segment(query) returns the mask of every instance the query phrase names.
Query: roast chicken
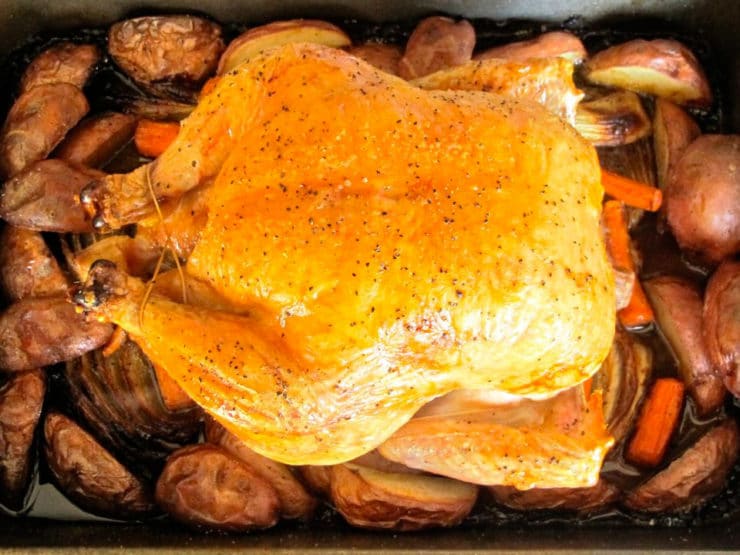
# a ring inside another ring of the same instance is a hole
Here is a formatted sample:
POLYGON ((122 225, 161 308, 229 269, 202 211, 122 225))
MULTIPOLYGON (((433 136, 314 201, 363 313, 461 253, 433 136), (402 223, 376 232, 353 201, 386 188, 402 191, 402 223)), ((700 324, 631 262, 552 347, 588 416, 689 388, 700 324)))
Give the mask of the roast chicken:
POLYGON ((374 68, 342 51, 303 43, 271 50, 226 74, 183 123, 179 136, 160 158, 130 174, 110 176, 83 191, 82 199, 100 227, 148 221, 182 260, 182 268, 160 275, 154 288, 135 275, 124 255, 93 263, 76 300, 99 319, 116 323, 206 411, 258 453, 289 464, 331 464, 350 460, 380 446, 382 454, 415 467, 474 481, 527 487, 595 484, 603 457, 612 442, 604 427, 598 391, 588 397, 578 385, 595 373, 610 348, 614 332, 614 282, 599 232, 602 191, 596 152, 571 126, 539 105, 478 91, 427 91, 374 68), (435 399, 445 407, 446 394, 475 396, 474 411, 420 409, 435 399), (470 476, 459 469, 474 463, 470 476))

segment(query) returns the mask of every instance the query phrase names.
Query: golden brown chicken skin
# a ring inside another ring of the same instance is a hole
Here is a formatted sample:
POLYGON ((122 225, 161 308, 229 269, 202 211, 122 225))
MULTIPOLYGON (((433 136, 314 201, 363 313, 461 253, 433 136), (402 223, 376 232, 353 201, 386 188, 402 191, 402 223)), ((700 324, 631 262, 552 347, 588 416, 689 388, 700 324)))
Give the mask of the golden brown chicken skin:
MULTIPOLYGON (((162 202, 202 186, 207 216, 185 266, 186 279, 213 293, 186 304, 154 293, 144 305, 145 284, 103 265, 94 268, 89 279, 99 315, 124 327, 154 362, 167 370, 191 397, 254 450, 276 460, 294 464, 328 464, 349 460, 378 446, 431 399, 460 388, 497 390, 517 395, 547 396, 580 383, 595 372, 609 349, 614 331, 614 284, 598 229, 602 192, 595 150, 568 125, 539 106, 484 93, 423 91, 338 50, 309 45, 290 45, 265 54, 224 76, 184 123, 178 139, 155 163, 126 176, 111 176, 94 195, 84 196, 107 222, 123 223, 152 215, 149 187, 162 202)), ((610 441, 605 433, 590 452, 597 468, 610 441)), ((176 236, 182 223, 167 231, 176 236)))

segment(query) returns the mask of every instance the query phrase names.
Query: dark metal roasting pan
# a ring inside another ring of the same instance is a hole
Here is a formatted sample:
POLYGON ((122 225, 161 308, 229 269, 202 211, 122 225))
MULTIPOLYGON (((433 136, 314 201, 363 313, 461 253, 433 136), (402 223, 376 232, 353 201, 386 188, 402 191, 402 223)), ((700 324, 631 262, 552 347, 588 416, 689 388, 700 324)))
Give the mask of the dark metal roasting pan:
MULTIPOLYGON (((193 11, 205 13, 223 22, 261 22, 290 17, 329 18, 333 20, 354 19, 373 22, 408 21, 439 12, 468 18, 517 19, 554 23, 573 20, 575 25, 646 29, 652 26, 693 36, 709 45, 714 76, 719 82, 726 132, 740 132, 740 0, 421 0, 417 1, 389 0, 237 0, 0 0, 0 59, 32 35, 84 27, 102 26, 133 13, 193 11)), ((569 552, 629 551, 646 552, 721 551, 740 552, 740 517, 736 511, 734 517, 715 524, 668 526, 619 526, 591 522, 580 526, 558 522, 533 525, 514 524, 498 527, 488 522, 467 524, 461 528, 408 534, 362 532, 343 525, 283 525, 264 532, 236 536, 188 532, 186 528, 164 523, 137 524, 61 521, 36 518, 0 518, 0 553, 41 552, 75 553, 130 552, 184 552, 221 553, 229 551, 358 553, 395 551, 416 552, 508 552, 512 551, 569 552)), ((731 496, 740 496, 739 483, 731 483, 731 496)), ((2 87, 14 86, 4 78, 2 87)))

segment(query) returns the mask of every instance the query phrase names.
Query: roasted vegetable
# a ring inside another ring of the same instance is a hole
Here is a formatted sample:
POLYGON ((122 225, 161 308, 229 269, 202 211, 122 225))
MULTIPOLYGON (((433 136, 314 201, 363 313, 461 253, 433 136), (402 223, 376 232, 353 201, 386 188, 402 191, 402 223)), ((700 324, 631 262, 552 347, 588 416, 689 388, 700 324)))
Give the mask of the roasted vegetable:
POLYGON ((301 483, 295 476, 290 467, 271 460, 256 453, 247 447, 244 443, 209 417, 206 421, 205 437, 207 441, 219 446, 246 465, 252 471, 273 487, 280 501, 280 513, 283 518, 292 519, 302 519, 306 520, 313 516, 317 503, 315 498, 309 494, 301 483))
POLYGON ((658 183, 661 188, 666 188, 669 174, 686 149, 701 133, 699 126, 682 108, 667 100, 659 98, 655 102, 655 109, 653 119, 653 143, 656 165, 658 183))
POLYGON ((71 500, 84 509, 94 514, 120 519, 135 519, 153 515, 155 509, 151 495, 146 485, 124 467, 91 436, 71 419, 57 412, 52 412, 46 415, 44 426, 44 451, 48 468, 61 491, 71 500))
POLYGON ((37 369, 11 375, 0 387, 0 503, 12 510, 23 510, 25 493, 29 485, 34 463, 32 446, 36 427, 40 417, 46 391, 46 378, 43 370, 37 369))
POLYGON ((666 468, 626 495, 624 499, 625 506, 634 510, 655 513, 686 511, 717 494, 723 489, 728 475, 738 457, 740 442, 737 423, 733 419, 729 418, 708 431, 692 446, 666 468))
POLYGON ((601 478, 594 486, 583 488, 536 488, 522 491, 512 487, 502 486, 491 486, 486 488, 496 502, 509 508, 521 511, 541 510, 548 509, 577 511, 581 513, 587 513, 604 510, 616 502, 620 496, 619 488, 601 478))
POLYGON ((40 233, 6 224, 0 232, 0 287, 4 296, 11 301, 16 301, 26 297, 32 297, 63 294, 68 290, 69 285, 65 276, 56 260, 51 253, 40 233))
POLYGON ((651 131, 651 122, 638 95, 629 91, 616 91, 595 99, 580 102, 576 109, 575 123, 579 133, 596 146, 617 146, 629 144, 650 135, 651 131))
POLYGON ((687 47, 677 41, 664 39, 648 40, 637 39, 610 47, 593 55, 586 64, 586 76, 589 81, 598 84, 631 90, 639 93, 654 95, 681 104, 707 108, 712 104, 712 95, 709 83, 697 59, 687 47))
POLYGON ((578 37, 568 32, 558 31, 551 31, 529 40, 514 42, 490 48, 476 55, 474 60, 496 58, 519 61, 525 61, 529 59, 559 57, 565 58, 575 64, 584 60, 587 55, 584 45, 578 37))
POLYGON ((121 21, 111 27, 108 34, 108 50, 115 61, 129 76, 152 92, 187 97, 208 77, 214 73, 224 46, 219 25, 202 18, 186 15, 140 17, 121 21))
POLYGON ((658 325, 677 358, 679 372, 701 415, 710 414, 722 405, 726 392, 720 375, 709 359, 702 337, 702 297, 696 286, 682 278, 667 276, 651 278, 643 284, 656 316, 658 325))
POLYGON ((713 274, 706 288, 703 310, 703 337, 709 358, 714 366, 724 378, 726 386, 736 397, 740 397, 740 262, 726 259, 713 274))
POLYGON ((740 251, 740 135, 702 135, 689 145, 671 170, 665 192, 665 204, 668 223, 680 246, 684 249, 696 252, 708 261, 716 263, 728 256, 740 251))
POLYGON ((92 225, 78 200, 81 190, 90 183, 104 176, 102 172, 56 159, 48 159, 34 163, 5 183, 3 193, 0 197, 0 216, 10 223, 19 227, 41 231, 47 231, 81 233, 93 231, 92 225))
POLYGON ((99 49, 93 44, 75 44, 68 42, 61 42, 45 50, 34 59, 28 67, 21 78, 20 93, 24 93, 37 86, 61 83, 67 83, 81 89, 85 84, 101 56, 99 49))
POLYGON ((172 454, 160 476, 156 488, 156 499, 159 506, 176 519, 187 524, 229 531, 243 531, 270 527, 277 523, 280 505, 278 497, 272 486, 257 475, 244 464, 217 446, 202 444, 184 448, 172 454))
POLYGON ((0 368, 9 371, 29 370, 69 360, 98 347, 104 344, 110 336, 112 329, 111 325, 88 319, 77 311, 65 294, 47 297, 27 298, 17 301, 0 314, 0 368))
POLYGON ((466 20, 455 21, 447 17, 434 16, 425 19, 418 23, 408 40, 404 53, 398 65, 398 74, 405 79, 414 79, 428 75, 442 69, 454 67, 470 61, 475 46, 476 36, 474 27, 466 20))
POLYGON ((278 21, 250 29, 232 41, 224 52, 219 62, 217 73, 220 75, 232 70, 241 64, 248 62, 253 57, 270 48, 293 43, 312 43, 324 45, 336 48, 342 48, 350 45, 351 41, 348 35, 338 27, 325 21, 304 19, 294 19, 296 20, 278 21))
POLYGON ((72 130, 56 150, 55 157, 72 163, 94 168, 101 168, 114 157, 132 138, 136 124, 136 118, 131 115, 114 112, 107 112, 85 120, 72 130))
POLYGON ((477 498, 478 488, 469 484, 435 476, 388 473, 352 464, 343 464, 332 467, 330 487, 331 499, 335 507, 350 524, 364 528, 401 530, 405 531, 436 527, 447 527, 459 524, 471 510, 477 498))
POLYGON ((87 112, 89 108, 87 100, 78 87, 67 83, 57 83, 48 85, 39 85, 29 90, 18 98, 8 114, 3 128, 0 132, 0 175, 5 178, 11 177, 22 171, 34 162, 45 159, 61 141, 69 130, 74 127, 87 112))

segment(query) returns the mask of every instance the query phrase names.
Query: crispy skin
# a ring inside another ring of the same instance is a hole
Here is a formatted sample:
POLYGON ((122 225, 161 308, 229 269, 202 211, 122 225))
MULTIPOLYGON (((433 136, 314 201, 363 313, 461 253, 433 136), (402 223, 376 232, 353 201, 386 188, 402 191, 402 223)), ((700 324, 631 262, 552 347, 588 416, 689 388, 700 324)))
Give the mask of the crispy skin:
POLYGON ((378 445, 430 399, 460 387, 497 389, 516 394, 546 394, 575 385, 594 373, 607 353, 614 333, 614 284, 598 229, 602 192, 595 152, 572 128, 539 106, 479 92, 430 92, 417 89, 338 50, 294 44, 269 53, 221 79, 186 122, 176 142, 152 166, 103 181, 114 213, 133 200, 143 209, 148 192, 136 189, 142 173, 151 170, 154 192, 164 198, 218 175, 207 193, 208 221, 186 265, 188 276, 207 283, 233 306, 231 313, 151 297, 139 319, 145 286, 103 267, 91 274, 91 281, 120 280, 97 310, 124 327, 156 363, 167 369, 189 395, 258 453, 287 463, 328 464, 354 458, 378 445), (115 201, 119 186, 127 198, 115 201))

